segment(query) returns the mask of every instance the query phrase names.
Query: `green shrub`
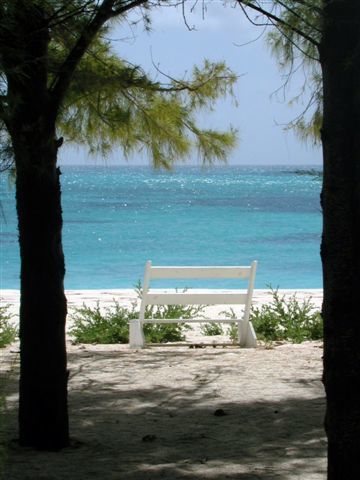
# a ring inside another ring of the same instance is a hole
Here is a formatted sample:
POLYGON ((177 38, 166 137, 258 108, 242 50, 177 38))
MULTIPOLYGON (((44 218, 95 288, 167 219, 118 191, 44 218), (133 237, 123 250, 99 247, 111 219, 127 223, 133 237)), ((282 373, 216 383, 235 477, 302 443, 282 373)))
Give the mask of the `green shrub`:
POLYGON ((8 313, 9 305, 0 306, 0 349, 14 342, 18 334, 17 328, 12 325, 10 321, 12 317, 12 315, 8 313))
POLYGON ((224 332, 222 325, 218 323, 208 322, 200 325, 200 330, 203 335, 207 336, 211 336, 222 335, 224 332))
MULTIPOLYGON (((193 329, 188 324, 182 323, 160 324, 153 323, 155 324, 147 323, 143 328, 146 342, 151 343, 163 343, 184 341, 186 331, 193 329)), ((197 316, 202 313, 203 307, 199 306, 168 305, 164 306, 153 306, 146 306, 144 317, 148 319, 152 318, 157 319, 168 319, 175 318, 188 319, 197 316)), ((134 289, 140 301, 142 297, 142 288, 140 280, 134 289)))
MULTIPOLYGON (((147 343, 163 343, 180 341, 184 341, 186 331, 191 330, 191 326, 185 323, 159 324, 148 324, 144 324, 144 334, 147 343)), ((148 306, 145 311, 145 318, 168 319, 174 318, 189 319, 193 317, 199 317, 203 310, 203 306, 166 305, 168 306, 148 306)))
POLYGON ((89 307, 84 304, 81 308, 76 308, 72 316, 73 322, 73 327, 68 331, 76 343, 97 343, 104 344, 127 343, 129 337, 128 326, 128 322, 133 319, 138 318, 138 314, 133 307, 129 309, 125 307, 120 306, 118 302, 114 300, 114 304, 113 308, 108 307, 101 311, 98 301, 96 307, 89 307))
MULTIPOLYGON (((287 340, 293 343, 300 343, 306 340, 317 340, 323 338, 323 321, 320 313, 315 307, 310 298, 299 301, 295 294, 286 299, 285 294, 281 296, 278 291, 270 288, 272 299, 271 303, 265 304, 260 307, 251 307, 250 318, 253 325, 258 339, 267 342, 287 340)), ((236 342, 238 338, 237 324, 232 324, 227 332, 231 340, 236 342)), ((230 318, 236 318, 234 311, 222 312, 230 318)))
POLYGON ((228 327, 227 334, 228 335, 231 341, 235 343, 238 342, 238 328, 237 324, 233 323, 228 327))
MULTIPOLYGON (((0 348, 3 348, 15 341, 18 335, 18 329, 11 324, 12 315, 8 312, 10 305, 0 306, 0 348)), ((8 379, 8 374, 4 374, 2 373, 0 377, 0 436, 4 437, 4 428, 6 420, 6 402, 5 391, 8 379)), ((0 443, 0 472, 1 472, 5 463, 7 454, 7 450, 4 443, 0 443)), ((0 477, 2 477, 1 473, 0 473, 0 477)))
MULTIPOLYGON (((120 306, 114 299, 114 306, 101 310, 99 304, 92 308, 85 305, 75 309, 72 316, 73 322, 73 327, 68 331, 76 343, 96 343, 103 344, 128 343, 129 339, 129 321, 133 319, 139 318, 139 312, 136 307, 135 303, 129 308, 120 306)), ((174 323, 172 324, 144 324, 144 335, 148 343, 162 343, 180 341, 185 340, 185 332, 192 328, 188 325, 183 323, 174 323)), ((145 314, 145 318, 180 318, 184 319, 189 318, 198 314, 202 311, 202 307, 195 307, 176 305, 168 306, 150 306, 146 308, 145 314)))
POLYGON ((185 341, 185 331, 190 329, 189 325, 178 323, 174 323, 172 324, 144 324, 143 328, 145 339, 147 343, 163 343, 185 341))
MULTIPOLYGON (((231 341, 235 343, 238 342, 238 327, 237 323, 231 323, 229 327, 227 329, 226 333, 229 337, 231 341)), ((231 308, 230 307, 229 311, 221 311, 220 314, 221 315, 230 319, 235 319, 239 317, 239 315, 231 308)), ((224 331, 220 324, 219 326, 221 327, 222 333, 224 333, 224 331)))
MULTIPOLYGON (((271 289, 272 302, 258 307, 252 307, 250 317, 255 329, 258 339, 267 342, 283 340, 299 343, 306 340, 314 340, 321 339, 323 334, 323 324, 320 312, 316 310, 310 298, 300 302, 294 294, 288 298, 279 294, 278 290, 271 289)), ((129 343, 129 321, 140 317, 135 302, 131 308, 122 307, 114 300, 113 308, 107 307, 102 313, 98 302, 94 309, 85 305, 76 309, 73 318, 74 323, 69 332, 77 343, 129 343)), ((161 343, 181 341, 185 341, 185 332, 192 328, 187 323, 158 324, 149 323, 144 325, 144 333, 147 343, 161 343)), ((202 316, 204 306, 192 306, 170 305, 168 306, 150 306, 146 308, 145 317, 157 319, 174 318, 188 319, 202 316)), ((220 335, 224 333, 223 327, 219 324, 206 322, 200 326, 203 335, 220 335)), ((238 338, 237 324, 232 324, 226 332, 232 341, 237 342, 238 338)), ((236 318, 235 312, 230 308, 230 312, 220 312, 229 318, 236 318)), ((137 289, 138 293, 141 296, 141 289, 137 289)))
POLYGON ((254 306, 251 310, 250 319, 252 322, 258 338, 268 341, 285 340, 295 343, 300 343, 306 340, 314 340, 321 339, 323 335, 323 324, 320 312, 315 309, 315 305, 311 301, 311 296, 310 298, 299 301, 295 294, 286 299, 284 294, 281 296, 277 290, 271 289, 272 299, 271 303, 263 305, 259 308, 254 306))

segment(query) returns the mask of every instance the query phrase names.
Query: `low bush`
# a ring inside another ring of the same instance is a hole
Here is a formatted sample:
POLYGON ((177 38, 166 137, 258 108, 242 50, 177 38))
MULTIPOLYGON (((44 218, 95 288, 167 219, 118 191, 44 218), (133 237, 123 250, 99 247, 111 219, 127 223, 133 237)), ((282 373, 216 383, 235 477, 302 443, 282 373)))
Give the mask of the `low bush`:
POLYGON ((202 334, 206 336, 210 336, 223 335, 224 331, 224 330, 221 324, 217 323, 212 323, 208 322, 200 325, 200 330, 202 334))
POLYGON ((172 324, 144 324, 143 328, 145 339, 147 343, 163 343, 185 341, 185 331, 191 329, 189 325, 178 323, 172 324))
MULTIPOLYGON (((250 314, 250 319, 253 325, 258 339, 266 342, 281 341, 288 341, 294 343, 300 343, 306 340, 315 340, 322 339, 323 335, 323 321, 320 313, 312 302, 310 298, 299 301, 295 293, 288 298, 284 295, 280 295, 277 289, 269 288, 272 296, 272 301, 259 307, 252 307, 250 314)), ((236 342, 238 338, 237 324, 232 324, 228 331, 228 334, 231 340, 236 342)), ((223 312, 230 318, 235 318, 235 314, 232 310, 229 312, 223 312)))
MULTIPOLYGON (((269 342, 286 340, 295 343, 299 343, 304 341, 321 339, 323 335, 323 324, 321 315, 312 302, 311 298, 299 301, 295 294, 287 298, 276 290, 271 289, 272 301, 259 307, 252 307, 250 317, 259 340, 269 342)), ((136 302, 129 308, 121 306, 114 300, 114 306, 101 310, 99 304, 92 308, 85 305, 76 309, 72 317, 74 323, 69 332, 76 343, 101 343, 105 344, 118 343, 129 343, 129 321, 140 317, 136 302)), ((191 328, 187 323, 155 324, 144 324, 144 333, 147 343, 160 343, 184 341, 186 332, 191 328)), ((202 316, 204 306, 191 306, 171 305, 169 306, 150 306, 146 308, 145 317, 158 319, 175 318, 187 319, 202 316)), ((204 322, 200 327, 203 334, 208 336, 225 334, 221 324, 204 322)), ((232 341, 238 342, 238 332, 236 323, 228 328, 227 333, 232 341)), ((237 318, 235 313, 231 308, 228 312, 220 312, 229 318, 237 318)), ((9 330, 16 336, 13 330, 9 330)), ((141 290, 137 292, 141 295, 141 290)))
MULTIPOLYGON (((18 330, 11 322, 12 316, 9 312, 10 305, 0 306, 0 348, 3 348, 15 341, 18 335, 18 330)), ((6 399, 5 394, 8 378, 8 374, 1 373, 0 380, 0 437, 4 437, 5 425, 7 419, 6 414, 6 399)), ((7 455, 7 450, 4 442, 0 442, 0 473, 3 469, 7 455)), ((0 476, 2 478, 1 473, 0 476)))
MULTIPOLYGON (((191 326, 185 323, 159 324, 144 324, 144 333, 146 342, 151 343, 163 343, 180 341, 184 341, 186 331, 191 330, 191 326)), ((202 313, 203 307, 198 306, 168 305, 166 306, 148 306, 145 311, 145 318, 166 319, 176 318, 187 319, 198 316, 202 313)))
POLYGON ((238 342, 238 329, 237 324, 234 323, 230 325, 227 331, 227 335, 228 335, 231 341, 235 343, 238 342))
POLYGON ((133 307, 129 309, 125 307, 120 306, 118 302, 114 300, 112 309, 111 306, 101 310, 98 302, 95 307, 89 307, 84 304, 80 307, 75 309, 72 316, 73 324, 69 332, 75 343, 97 343, 104 344, 127 343, 129 335, 128 328, 128 322, 134 318, 138 318, 138 314, 133 307))
MULTIPOLYGON (((133 319, 139 318, 139 312, 135 303, 129 308, 120 306, 114 299, 114 306, 101 310, 99 303, 94 307, 89 307, 84 304, 81 308, 76 308, 72 316, 73 324, 69 332, 75 343, 96 343, 103 344, 128 343, 129 339, 129 321, 133 319)), ((144 334, 147 343, 161 343, 183 341, 187 330, 192 329, 189 325, 184 323, 162 324, 144 324, 144 334)), ((146 308, 145 314, 145 318, 154 318, 158 319, 167 318, 179 318, 186 319, 197 315, 202 311, 202 307, 196 307, 176 305, 168 306, 153 306, 146 308)))
POLYGON ((10 344, 15 341, 18 335, 18 330, 11 322, 12 315, 8 312, 10 305, 0 306, 0 349, 10 344))
POLYGON ((250 318, 257 334, 258 338, 268 341, 284 340, 296 343, 300 343, 306 340, 317 340, 322 338, 323 334, 323 321, 320 313, 315 307, 310 298, 299 301, 295 293, 287 298, 283 295, 279 294, 278 290, 271 289, 272 298, 272 302, 261 306, 252 308, 250 318))

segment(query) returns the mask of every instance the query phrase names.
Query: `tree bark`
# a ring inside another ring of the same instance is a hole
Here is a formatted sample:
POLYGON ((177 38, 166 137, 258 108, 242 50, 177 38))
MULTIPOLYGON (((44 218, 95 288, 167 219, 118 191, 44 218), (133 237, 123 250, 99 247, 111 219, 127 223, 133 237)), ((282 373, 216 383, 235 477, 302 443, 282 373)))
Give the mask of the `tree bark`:
POLYGON ((59 143, 56 139, 55 129, 56 113, 48 89, 48 46, 50 39, 50 32, 47 26, 46 14, 40 2, 26 2, 18 0, 8 9, 9 23, 14 27, 8 32, 13 37, 9 41, 14 48, 5 49, 2 58, 8 84, 7 101, 8 105, 7 126, 12 141, 16 167, 16 195, 21 263, 20 347, 19 441, 21 445, 50 450, 58 449, 67 446, 69 442, 67 403, 67 378, 65 341, 66 301, 63 282, 65 272, 62 245, 62 218, 59 173, 56 164, 59 143))
POLYGON ((60 173, 51 157, 51 161, 41 162, 45 167, 31 164, 30 168, 17 168, 16 192, 21 262, 20 352, 20 386, 19 419, 20 445, 52 450, 67 446, 69 442, 69 434, 67 404, 67 379, 65 338, 66 302, 63 282, 65 270, 61 236, 62 226, 61 196, 59 177, 60 173))
POLYGON ((325 424, 328 440, 328 480, 360 479, 360 332, 359 309, 360 282, 360 6, 358 0, 333 0, 325 2, 324 30, 320 48, 320 59, 323 73, 324 95, 324 117, 322 135, 324 166, 324 180, 322 193, 323 229, 321 252, 323 266, 324 294, 323 312, 324 320, 324 372, 323 379, 327 400, 325 424))

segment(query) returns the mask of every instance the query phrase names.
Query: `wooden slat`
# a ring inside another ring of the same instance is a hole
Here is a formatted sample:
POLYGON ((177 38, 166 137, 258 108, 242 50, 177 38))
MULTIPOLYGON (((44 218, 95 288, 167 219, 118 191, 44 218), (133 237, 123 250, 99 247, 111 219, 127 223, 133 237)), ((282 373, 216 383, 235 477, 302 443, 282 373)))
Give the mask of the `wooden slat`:
POLYGON ((157 323, 165 324, 168 323, 230 323, 237 323, 243 320, 240 318, 233 319, 233 318, 206 319, 200 318, 193 318, 185 319, 181 318, 167 319, 147 318, 140 322, 144 324, 157 323))
POLYGON ((239 293, 147 293, 143 298, 144 303, 148 305, 217 305, 240 304, 245 304, 247 300, 247 294, 239 293))
POLYGON ((150 274, 152 279, 196 279, 198 278, 215 279, 235 278, 244 279, 249 278, 251 267, 245 266, 244 267, 238 266, 221 266, 217 267, 207 266, 193 266, 189 267, 185 266, 157 266, 155 267, 151 267, 150 274))

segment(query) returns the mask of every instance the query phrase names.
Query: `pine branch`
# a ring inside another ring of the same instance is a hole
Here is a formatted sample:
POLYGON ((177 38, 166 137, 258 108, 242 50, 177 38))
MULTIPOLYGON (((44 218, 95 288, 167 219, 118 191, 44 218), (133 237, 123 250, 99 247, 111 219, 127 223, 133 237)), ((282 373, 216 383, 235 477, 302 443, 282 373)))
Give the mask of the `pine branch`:
POLYGON ((147 0, 132 0, 134 1, 127 2, 121 1, 120 3, 125 5, 122 5, 117 8, 113 8, 112 16, 115 17, 125 13, 131 9, 137 7, 135 6, 140 6, 147 3, 149 1, 147 0))
POLYGON ((268 21, 265 23, 259 23, 254 21, 247 12, 241 1, 239 2, 238 2, 241 9, 247 20, 253 25, 259 27, 261 26, 264 27, 272 26, 274 22, 268 21))
POLYGON ((319 46, 319 42, 301 30, 295 27, 278 16, 263 8, 258 5, 256 5, 249 0, 237 0, 240 6, 245 6, 263 15, 271 21, 275 22, 293 31, 306 40, 318 48, 319 46))
POLYGON ((306 25, 312 29, 316 30, 319 33, 321 33, 321 30, 314 25, 310 23, 296 11, 288 6, 282 1, 281 0, 277 0, 278 5, 279 4, 285 9, 297 18, 305 25, 306 25))
POLYGON ((147 2, 147 0, 135 0, 127 2, 122 2, 122 6, 114 9, 116 2, 115 0, 104 0, 98 8, 92 20, 88 23, 72 49, 60 68, 59 73, 55 78, 50 88, 50 92, 52 99, 53 115, 56 116, 69 86, 75 70, 94 39, 104 24, 110 19, 125 13, 131 9, 147 2))
POLYGON ((167 74, 154 65, 154 68, 163 76, 168 79, 172 83, 165 86, 162 86, 165 84, 153 84, 152 89, 155 91, 167 93, 176 92, 182 92, 184 91, 196 93, 200 89, 215 79, 225 81, 229 80, 232 76, 231 74, 227 75, 222 75, 218 76, 214 70, 213 70, 209 76, 202 81, 198 83, 193 82, 188 82, 183 80, 179 80, 167 74))
POLYGON ((48 18, 48 25, 51 27, 58 26, 66 22, 74 17, 85 13, 88 6, 93 4, 93 0, 89 0, 82 5, 70 11, 65 11, 71 2, 65 3, 48 18))
POLYGON ((308 58, 318 63, 319 59, 319 58, 311 55, 299 46, 284 30, 281 25, 277 25, 276 23, 273 23, 273 25, 287 41, 291 44, 293 48, 299 51, 303 56, 308 58))
POLYGON ((322 9, 307 1, 303 0, 294 0, 292 1, 301 5, 303 5, 315 11, 320 15, 323 15, 323 11, 322 9))

